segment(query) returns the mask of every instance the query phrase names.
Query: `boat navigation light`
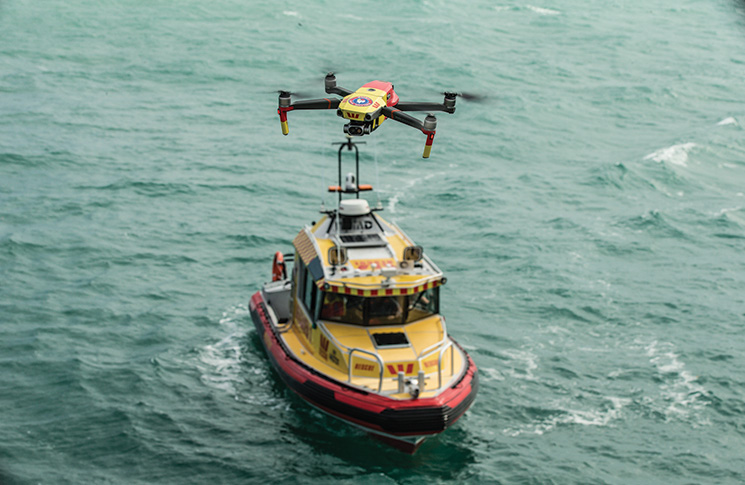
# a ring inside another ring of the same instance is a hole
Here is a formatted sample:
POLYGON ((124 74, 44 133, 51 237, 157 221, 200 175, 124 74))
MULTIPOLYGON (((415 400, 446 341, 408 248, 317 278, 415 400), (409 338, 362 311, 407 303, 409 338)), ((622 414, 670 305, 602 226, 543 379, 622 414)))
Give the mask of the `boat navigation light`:
POLYGON ((418 245, 413 246, 409 246, 404 249, 403 257, 404 261, 412 261, 416 262, 420 261, 423 257, 423 248, 418 245))
POLYGON ((341 265, 345 265, 348 261, 347 249, 344 247, 334 246, 329 248, 328 255, 328 259, 329 263, 333 266, 341 265))

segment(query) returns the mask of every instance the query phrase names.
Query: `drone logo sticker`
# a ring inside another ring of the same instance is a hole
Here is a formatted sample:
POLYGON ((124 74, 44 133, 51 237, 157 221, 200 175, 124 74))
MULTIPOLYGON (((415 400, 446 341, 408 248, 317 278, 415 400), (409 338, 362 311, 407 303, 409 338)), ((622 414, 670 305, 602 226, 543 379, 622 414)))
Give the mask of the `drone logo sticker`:
POLYGON ((357 107, 363 107, 368 106, 372 104, 372 99, 369 98, 364 96, 357 96, 348 101, 350 102, 349 103, 357 107))

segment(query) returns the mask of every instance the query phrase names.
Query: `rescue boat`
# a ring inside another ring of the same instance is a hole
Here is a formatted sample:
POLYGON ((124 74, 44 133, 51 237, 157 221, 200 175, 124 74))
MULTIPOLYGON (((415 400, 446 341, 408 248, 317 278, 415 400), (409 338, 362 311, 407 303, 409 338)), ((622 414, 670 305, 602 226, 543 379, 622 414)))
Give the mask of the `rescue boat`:
POLYGON ((322 208, 320 220, 303 228, 293 240, 294 254, 275 253, 271 280, 252 296, 249 305, 252 318, 270 361, 287 386, 314 407, 344 421, 405 452, 414 453, 425 439, 442 432, 454 424, 474 402, 478 387, 477 368, 468 353, 449 335, 445 319, 440 313, 440 288, 447 280, 434 262, 397 225, 382 218, 380 206, 374 208, 359 194, 373 187, 359 184, 359 150, 351 139, 338 148, 339 185, 329 187, 329 191, 338 193, 338 206, 329 210, 322 208), (342 186, 342 151, 355 149, 356 173, 348 173, 342 186), (287 263, 293 263, 292 271, 287 272, 287 263))

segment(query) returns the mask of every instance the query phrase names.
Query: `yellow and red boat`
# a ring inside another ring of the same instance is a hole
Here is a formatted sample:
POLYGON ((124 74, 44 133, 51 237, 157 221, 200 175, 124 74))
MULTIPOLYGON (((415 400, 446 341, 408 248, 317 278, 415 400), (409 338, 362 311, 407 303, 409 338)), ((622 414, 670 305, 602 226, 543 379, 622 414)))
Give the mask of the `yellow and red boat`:
POLYGON ((440 313, 440 287, 447 281, 441 271, 398 226, 383 219, 359 193, 372 187, 359 184, 359 151, 351 140, 339 147, 339 185, 328 188, 338 194, 338 207, 323 211, 320 220, 302 229, 293 241, 294 254, 285 256, 280 251, 274 255, 272 280, 253 295, 249 305, 252 318, 271 362, 287 386, 313 406, 362 429, 403 451, 414 453, 425 438, 438 434, 454 424, 474 402, 478 387, 477 369, 471 357, 449 336, 444 317, 440 313), (343 186, 341 177, 342 151, 345 147, 356 154, 356 173, 348 174, 343 186), (288 274, 285 260, 295 263, 288 274))

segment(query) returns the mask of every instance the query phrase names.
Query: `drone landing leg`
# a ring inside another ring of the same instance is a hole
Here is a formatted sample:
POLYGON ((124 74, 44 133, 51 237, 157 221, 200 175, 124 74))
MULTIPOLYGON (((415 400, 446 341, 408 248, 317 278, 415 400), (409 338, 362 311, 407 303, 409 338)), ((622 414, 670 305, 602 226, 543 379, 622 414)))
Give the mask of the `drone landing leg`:
POLYGON ((280 118, 282 133, 284 135, 288 135, 289 131, 289 130, 286 111, 281 108, 277 110, 280 118))
POLYGON ((435 131, 430 131, 432 132, 426 132, 427 136, 427 139, 425 143, 424 151, 422 157, 423 158, 429 158, 433 142, 435 135, 435 131))

